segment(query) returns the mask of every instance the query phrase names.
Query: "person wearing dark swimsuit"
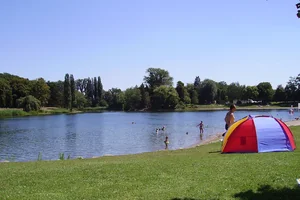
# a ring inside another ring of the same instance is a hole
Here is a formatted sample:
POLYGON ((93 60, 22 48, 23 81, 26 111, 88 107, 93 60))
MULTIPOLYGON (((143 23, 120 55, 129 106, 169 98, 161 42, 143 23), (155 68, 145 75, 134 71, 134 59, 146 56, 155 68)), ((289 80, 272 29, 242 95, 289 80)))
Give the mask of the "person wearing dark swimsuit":
POLYGON ((222 136, 226 136, 225 135, 230 126, 234 123, 235 119, 233 112, 234 113, 236 109, 236 106, 235 105, 231 105, 230 108, 230 109, 227 113, 224 120, 225 120, 225 128, 226 132, 223 133, 222 136))

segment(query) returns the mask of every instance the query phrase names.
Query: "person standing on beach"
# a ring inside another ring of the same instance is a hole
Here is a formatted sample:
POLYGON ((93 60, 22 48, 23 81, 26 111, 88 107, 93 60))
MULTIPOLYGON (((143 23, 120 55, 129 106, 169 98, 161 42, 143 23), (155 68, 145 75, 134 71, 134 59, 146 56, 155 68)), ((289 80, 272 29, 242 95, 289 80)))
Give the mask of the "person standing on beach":
POLYGON ((236 110, 236 106, 234 105, 232 105, 231 104, 230 109, 227 113, 224 120, 225 120, 225 128, 226 132, 225 133, 224 132, 222 136, 225 136, 225 134, 229 128, 234 122, 235 120, 234 113, 236 110))

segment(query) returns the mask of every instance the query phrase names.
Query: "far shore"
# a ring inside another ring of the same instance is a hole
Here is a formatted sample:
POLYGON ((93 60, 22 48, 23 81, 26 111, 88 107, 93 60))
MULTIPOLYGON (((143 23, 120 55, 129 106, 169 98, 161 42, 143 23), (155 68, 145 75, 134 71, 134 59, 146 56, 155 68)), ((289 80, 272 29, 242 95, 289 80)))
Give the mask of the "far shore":
MULTIPOLYGON (((124 111, 112 110, 108 109, 105 107, 95 107, 78 109, 74 109, 71 111, 67 109, 63 108, 53 107, 42 107, 40 111, 26 112, 21 109, 17 108, 0 108, 0 119, 7 118, 17 117, 36 116, 50 115, 63 114, 76 114, 81 113, 102 112, 109 112, 111 111, 122 112, 124 111)), ((125 111, 128 112, 185 112, 208 111, 219 111, 228 110, 228 107, 221 105, 199 105, 192 107, 188 107, 180 109, 167 109, 153 110, 149 110, 125 111)), ((237 106, 237 109, 242 111, 245 110, 287 110, 291 108, 289 107, 271 106, 237 106)))

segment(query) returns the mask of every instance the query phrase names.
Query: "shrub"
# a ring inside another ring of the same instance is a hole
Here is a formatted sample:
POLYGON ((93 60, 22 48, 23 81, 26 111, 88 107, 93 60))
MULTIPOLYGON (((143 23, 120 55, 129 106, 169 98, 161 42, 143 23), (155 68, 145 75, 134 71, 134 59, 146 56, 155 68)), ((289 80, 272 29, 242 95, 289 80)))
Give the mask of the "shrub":
POLYGON ((35 111, 39 111, 41 106, 41 102, 37 99, 31 95, 28 95, 28 96, 20 98, 17 100, 17 104, 19 108, 24 108, 22 109, 26 112, 35 111))

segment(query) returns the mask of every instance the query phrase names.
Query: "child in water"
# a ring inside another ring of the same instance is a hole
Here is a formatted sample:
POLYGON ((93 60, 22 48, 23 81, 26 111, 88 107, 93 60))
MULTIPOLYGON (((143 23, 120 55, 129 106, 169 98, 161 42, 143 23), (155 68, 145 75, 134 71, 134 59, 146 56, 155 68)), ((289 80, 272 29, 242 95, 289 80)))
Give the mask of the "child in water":
POLYGON ((169 149, 168 148, 169 141, 167 135, 164 142, 166 147, 165 148, 165 149, 169 149))

